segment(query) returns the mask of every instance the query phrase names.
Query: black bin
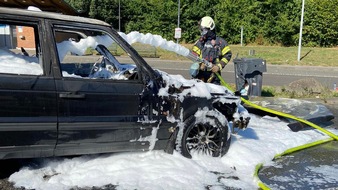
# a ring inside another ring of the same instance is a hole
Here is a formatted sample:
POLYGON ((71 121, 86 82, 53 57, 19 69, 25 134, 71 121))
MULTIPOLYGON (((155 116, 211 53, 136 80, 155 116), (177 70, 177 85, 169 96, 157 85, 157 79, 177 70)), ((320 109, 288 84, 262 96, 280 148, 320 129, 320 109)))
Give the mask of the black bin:
POLYGON ((239 91, 243 86, 245 82, 245 80, 247 81, 249 85, 248 96, 261 96, 262 84, 263 72, 267 71, 266 65, 266 61, 262 59, 258 58, 241 58, 239 59, 235 59, 233 60, 235 69, 235 74, 236 90, 239 91))

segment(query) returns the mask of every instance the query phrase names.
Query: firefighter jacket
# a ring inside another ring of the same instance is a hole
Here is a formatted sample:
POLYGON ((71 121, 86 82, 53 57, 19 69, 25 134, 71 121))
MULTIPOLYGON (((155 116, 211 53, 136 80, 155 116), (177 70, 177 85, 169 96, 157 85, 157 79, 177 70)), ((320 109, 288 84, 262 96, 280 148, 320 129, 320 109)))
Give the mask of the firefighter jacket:
POLYGON ((201 40, 197 41, 193 47, 192 50, 194 52, 199 56, 216 65, 220 67, 221 71, 227 64, 230 61, 232 54, 227 42, 222 38, 217 36, 216 39, 209 39, 205 41, 201 40))

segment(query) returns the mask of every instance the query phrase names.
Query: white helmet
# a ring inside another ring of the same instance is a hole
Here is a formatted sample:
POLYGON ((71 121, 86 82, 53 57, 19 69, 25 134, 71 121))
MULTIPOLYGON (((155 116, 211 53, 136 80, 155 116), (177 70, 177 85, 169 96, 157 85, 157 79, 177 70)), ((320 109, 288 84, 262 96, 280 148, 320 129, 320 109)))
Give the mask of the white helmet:
POLYGON ((215 24, 213 19, 209 16, 207 16, 203 17, 200 21, 200 25, 201 29, 206 28, 210 28, 208 29, 213 30, 215 28, 215 24))

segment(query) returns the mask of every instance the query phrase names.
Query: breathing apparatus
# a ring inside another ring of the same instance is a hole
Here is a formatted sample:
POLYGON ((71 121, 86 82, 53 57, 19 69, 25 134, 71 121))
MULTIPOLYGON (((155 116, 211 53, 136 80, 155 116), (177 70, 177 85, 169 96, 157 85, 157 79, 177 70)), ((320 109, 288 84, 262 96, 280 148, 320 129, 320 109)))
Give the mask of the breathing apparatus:
POLYGON ((201 32, 201 36, 200 41, 204 41, 214 39, 216 39, 216 34, 214 30, 215 28, 215 23, 213 19, 209 16, 204 16, 199 22, 199 27, 201 32))

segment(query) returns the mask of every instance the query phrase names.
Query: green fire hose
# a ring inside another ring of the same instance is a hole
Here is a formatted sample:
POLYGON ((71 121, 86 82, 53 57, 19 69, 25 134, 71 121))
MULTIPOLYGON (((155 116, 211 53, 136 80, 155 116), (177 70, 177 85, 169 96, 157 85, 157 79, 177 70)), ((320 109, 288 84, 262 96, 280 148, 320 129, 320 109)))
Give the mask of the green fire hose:
MULTIPOLYGON (((303 119, 297 117, 289 114, 274 110, 260 106, 249 101, 241 97, 241 100, 247 105, 253 108, 257 109, 274 114, 280 116, 298 121, 308 125, 326 134, 336 140, 338 140, 338 136, 324 129, 313 123, 303 119)), ((218 73, 215 73, 218 78, 220 79, 221 85, 222 85, 233 91, 233 90, 223 79, 218 73)))
MULTIPOLYGON (((296 117, 292 115, 274 110, 260 106, 249 101, 241 97, 241 100, 247 105, 253 108, 261 110, 279 116, 295 120, 310 126, 326 134, 332 138, 321 140, 311 143, 292 148, 287 150, 280 154, 275 155, 274 159, 280 158, 281 156, 289 154, 293 152, 297 151, 328 142, 334 140, 338 140, 338 136, 324 129, 313 123, 303 119, 296 117)), ((256 165, 254 173, 254 177, 255 177, 258 183, 258 186, 264 190, 269 189, 271 189, 266 185, 259 179, 258 174, 259 170, 263 167, 263 163, 260 163, 256 165)), ((218 73, 215 73, 218 78, 219 78, 221 85, 222 85, 233 91, 233 90, 230 85, 228 85, 218 73)))
MULTIPOLYGON (((303 119, 296 117, 292 115, 274 110, 260 106, 249 101, 241 97, 242 102, 251 107, 260 110, 279 116, 295 120, 296 121, 303 123, 312 127, 326 134, 332 138, 330 138, 325 140, 321 140, 316 142, 307 144, 292 148, 287 150, 281 154, 277 154, 274 158, 275 159, 287 154, 304 149, 317 145, 321 144, 334 140, 338 140, 338 136, 318 126, 313 123, 303 119)), ((211 68, 212 64, 196 55, 190 51, 187 57, 189 59, 196 62, 201 62, 205 63, 208 68, 211 68)), ((259 180, 258 175, 260 168, 264 165, 261 163, 257 164, 254 172, 254 176, 258 182, 259 187, 260 187, 265 190, 266 189, 270 189, 269 187, 259 180)), ((234 91, 223 79, 218 73, 214 74, 219 78, 221 85, 225 86, 226 87, 230 90, 234 91)), ((197 68, 193 68, 189 69, 195 71, 197 69, 198 72, 199 66, 195 67, 197 68)))

